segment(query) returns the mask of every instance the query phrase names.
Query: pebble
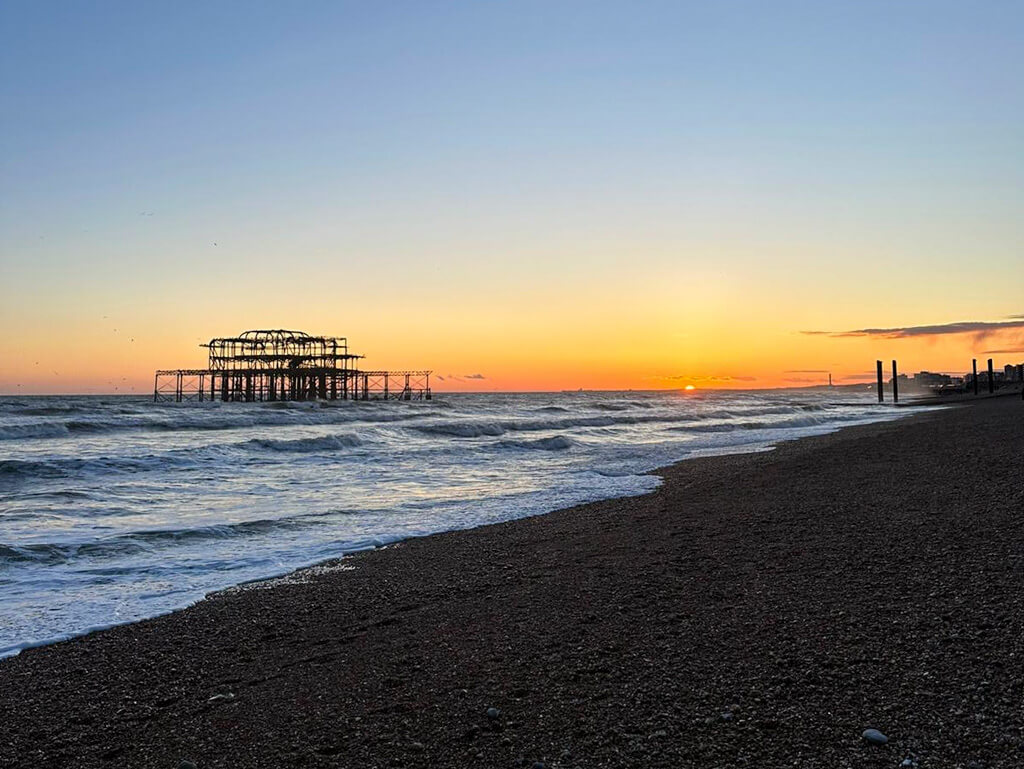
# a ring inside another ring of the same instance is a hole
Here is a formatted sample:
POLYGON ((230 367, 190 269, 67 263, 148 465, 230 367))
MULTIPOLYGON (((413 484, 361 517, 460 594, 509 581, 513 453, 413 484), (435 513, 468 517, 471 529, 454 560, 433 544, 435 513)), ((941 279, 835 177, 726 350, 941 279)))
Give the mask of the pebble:
POLYGON ((178 769, 198 769, 195 763, 187 759, 183 759, 179 762, 178 769))
POLYGON ((870 728, 865 730, 862 734, 863 739, 873 745, 885 745, 888 741, 888 737, 878 730, 876 729, 870 728))
POLYGON ((500 717, 501 712, 498 708, 494 707, 489 707, 486 711, 487 717, 491 719, 496 719, 500 717))

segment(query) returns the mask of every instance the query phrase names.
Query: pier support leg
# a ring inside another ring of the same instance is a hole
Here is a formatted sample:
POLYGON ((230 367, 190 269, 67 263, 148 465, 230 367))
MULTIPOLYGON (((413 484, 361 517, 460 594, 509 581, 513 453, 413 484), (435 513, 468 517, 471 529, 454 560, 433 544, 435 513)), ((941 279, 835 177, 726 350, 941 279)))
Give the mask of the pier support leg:
POLYGON ((994 391, 994 380, 993 361, 992 357, 987 360, 988 376, 988 390, 991 395, 994 391))
POLYGON ((876 360, 877 386, 877 394, 878 402, 882 403, 884 400, 883 365, 881 360, 876 360))
POLYGON ((892 377, 893 399, 894 404, 898 403, 898 382, 897 378, 898 374, 897 369, 897 361, 892 359, 892 377))
POLYGON ((977 359, 972 359, 973 381, 973 385, 974 395, 979 395, 979 389, 977 369, 977 359))

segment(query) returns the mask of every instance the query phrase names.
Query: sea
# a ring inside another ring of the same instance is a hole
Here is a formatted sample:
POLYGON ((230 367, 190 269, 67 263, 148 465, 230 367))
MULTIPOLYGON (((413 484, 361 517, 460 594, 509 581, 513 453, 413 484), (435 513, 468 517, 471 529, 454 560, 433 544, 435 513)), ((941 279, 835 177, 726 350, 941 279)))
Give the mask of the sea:
POLYGON ((418 536, 531 516, 584 502, 649 492, 661 482, 650 470, 691 457, 766 450, 782 441, 906 415, 914 410, 878 406, 871 392, 822 390, 437 394, 431 401, 221 403, 155 403, 146 397, 90 396, 0 397, 0 656, 188 606, 214 591, 283 574, 328 559, 418 536))

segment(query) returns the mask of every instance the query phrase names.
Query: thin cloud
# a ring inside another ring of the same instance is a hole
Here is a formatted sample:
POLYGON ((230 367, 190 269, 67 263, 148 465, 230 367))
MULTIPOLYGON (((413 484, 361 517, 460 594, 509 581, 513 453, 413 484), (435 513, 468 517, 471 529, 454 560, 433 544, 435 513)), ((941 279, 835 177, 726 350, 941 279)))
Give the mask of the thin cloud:
POLYGON ((984 350, 981 354, 988 354, 992 355, 997 354, 1015 354, 1024 353, 1024 347, 1020 348, 1010 349, 988 350, 984 350))
POLYGON ((829 370, 785 370, 781 373, 792 374, 825 374, 829 373, 829 370))
POLYGON ((943 324, 885 328, 868 328, 845 331, 828 331, 814 330, 800 332, 806 335, 821 335, 834 338, 873 337, 891 339, 970 333, 982 338, 1004 330, 1024 328, 1024 316, 1016 315, 1005 321, 966 321, 943 324))
POLYGON ((486 378, 485 376, 479 373, 471 374, 464 375, 464 379, 477 380, 485 380, 486 378))
POLYGON ((737 381, 748 382, 757 381, 757 377, 751 376, 711 375, 689 375, 681 374, 679 375, 666 375, 653 377, 657 379, 668 380, 685 380, 693 382, 728 382, 737 381))

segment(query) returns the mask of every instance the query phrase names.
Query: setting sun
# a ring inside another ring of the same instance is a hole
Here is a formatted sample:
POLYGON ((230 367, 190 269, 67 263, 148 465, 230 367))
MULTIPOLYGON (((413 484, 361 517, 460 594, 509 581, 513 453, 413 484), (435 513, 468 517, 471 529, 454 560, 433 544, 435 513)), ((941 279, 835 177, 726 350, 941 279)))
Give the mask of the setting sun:
POLYGON ((688 391, 692 391, 696 389, 694 385, 690 384, 685 386, 684 390, 688 391))

